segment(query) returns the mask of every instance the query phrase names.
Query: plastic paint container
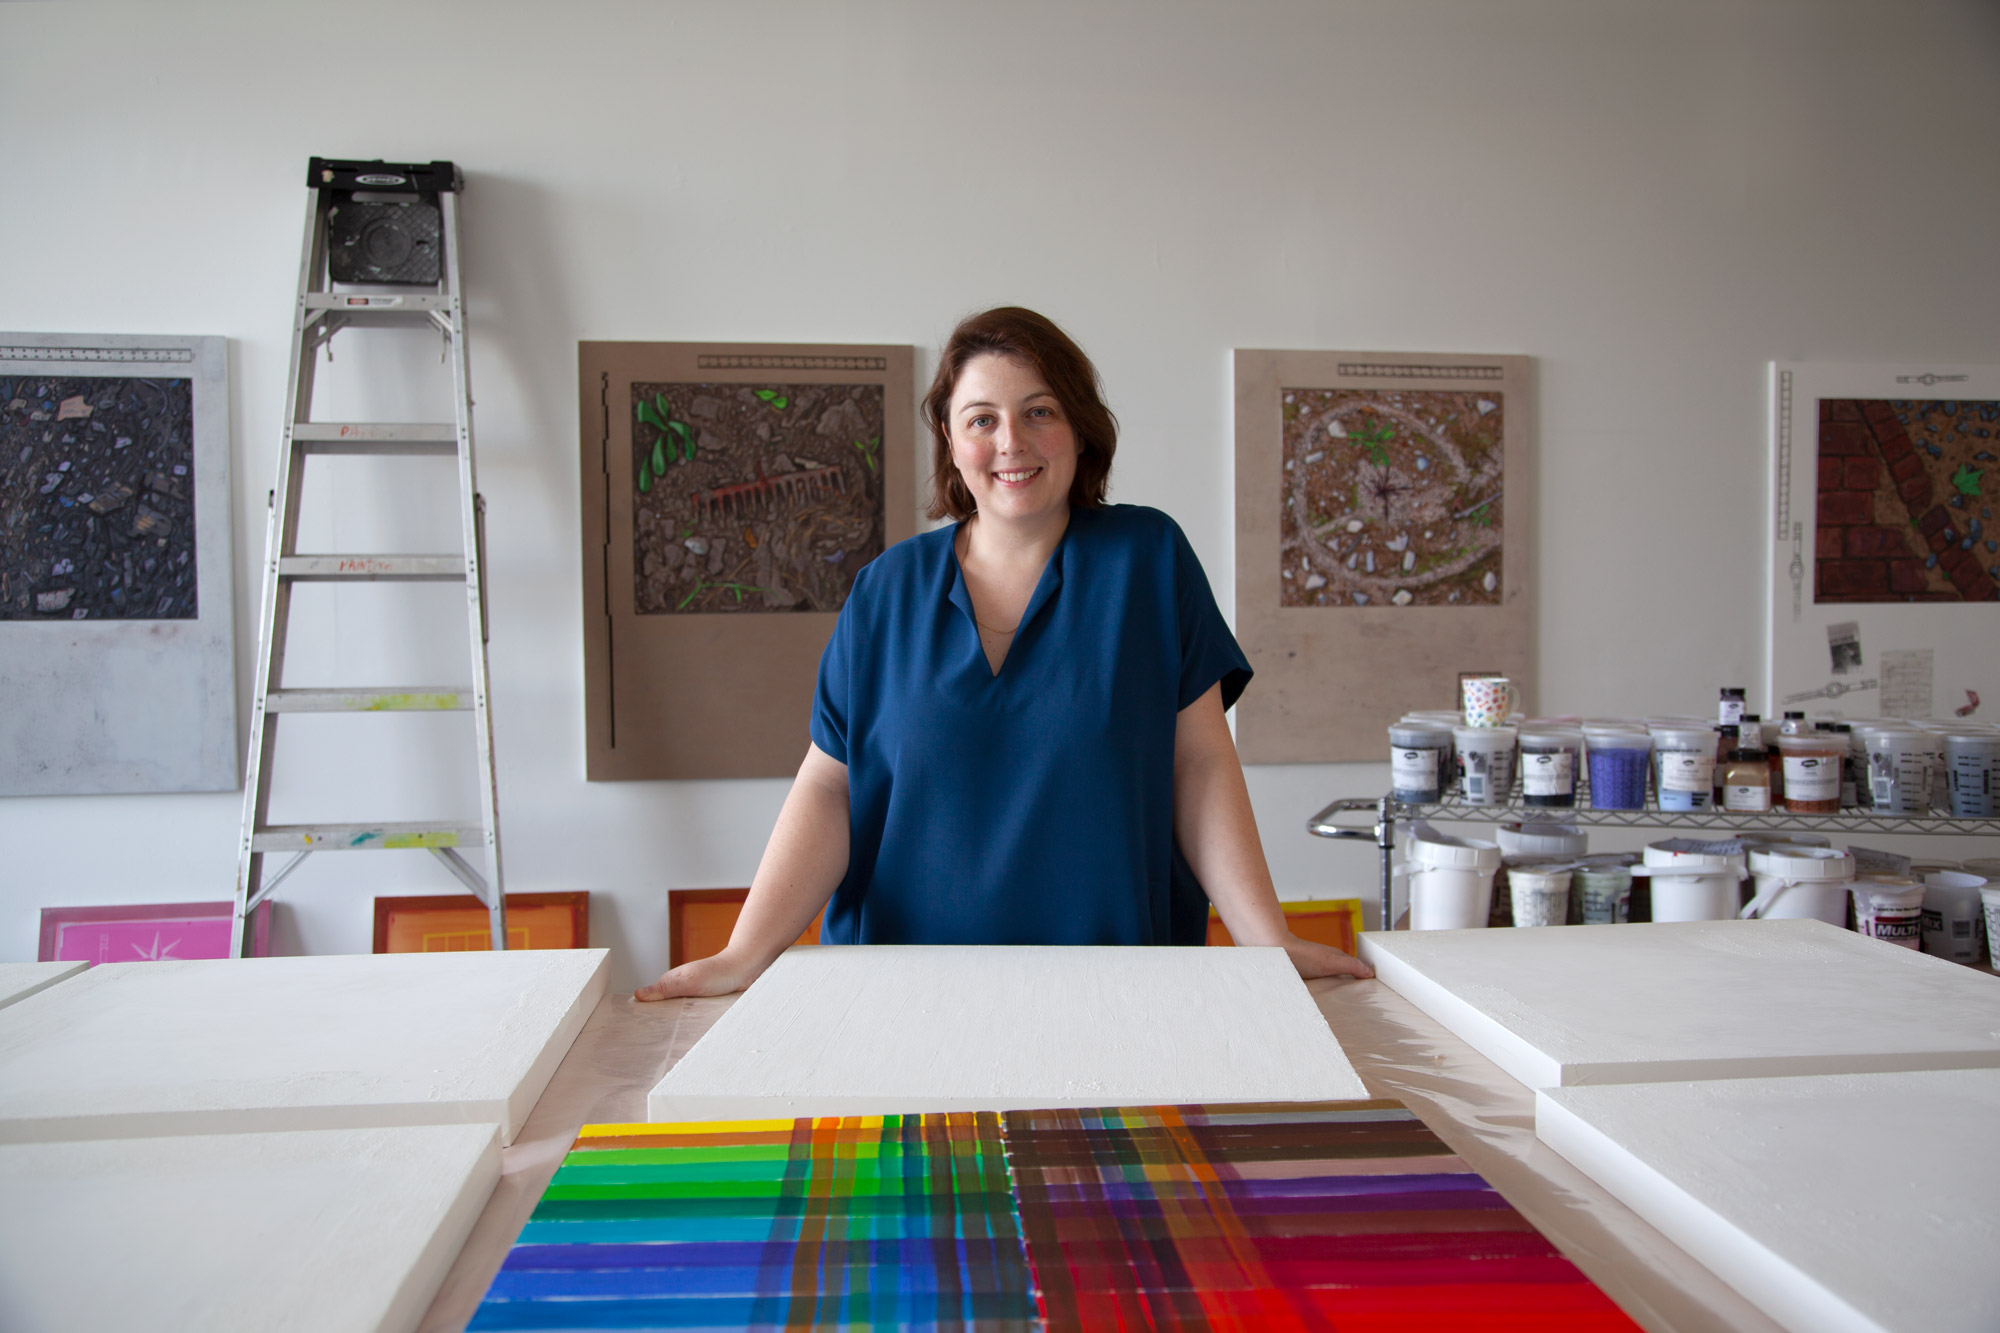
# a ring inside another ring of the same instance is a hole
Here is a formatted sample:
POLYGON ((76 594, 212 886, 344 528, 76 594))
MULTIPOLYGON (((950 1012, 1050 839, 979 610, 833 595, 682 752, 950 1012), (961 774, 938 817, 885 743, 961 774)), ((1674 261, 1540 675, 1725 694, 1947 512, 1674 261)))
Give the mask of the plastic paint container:
POLYGON ((1468 805, 1503 805, 1511 792, 1518 729, 1510 726, 1487 728, 1454 728, 1453 737, 1456 752, 1460 798, 1468 805))
POLYGON ((1591 808, 1610 810, 1637 810, 1644 808, 1647 772, 1653 742, 1651 736, 1644 732, 1587 731, 1591 808))
POLYGON ((1572 872, 1569 868, 1551 869, 1518 865, 1509 868, 1513 924, 1518 927, 1557 926, 1566 924, 1572 872))
POLYGON ((1572 862, 1587 853, 1587 836, 1570 824, 1507 823, 1496 828, 1495 837, 1503 854, 1503 863, 1495 878, 1489 925, 1503 927, 1513 923, 1509 868, 1516 863, 1532 864, 1559 861, 1572 862))
POLYGON ((1452 736, 1449 728, 1433 724, 1405 722, 1390 725, 1388 732, 1391 749, 1391 796, 1398 801, 1428 803, 1441 802, 1449 772, 1446 763, 1452 747, 1452 736))
POLYGON ((1920 948, 1922 907, 1927 886, 1906 877, 1890 875, 1872 875, 1858 878, 1852 889, 1859 933, 1913 950, 1920 948))
MULTIPOLYGON (((1869 772, 1867 742, 1862 727, 1852 726, 1847 733, 1850 748, 1847 762, 1854 784, 1854 804, 1856 808, 1872 808, 1872 791, 1868 776, 1869 772)), ((1844 775, 1843 797, 1845 798, 1847 775, 1844 775)))
POLYGON ((1985 928, 1985 933, 1990 959, 1995 940, 2000 940, 2000 883, 1991 880, 1979 890, 1981 896, 1985 928))
POLYGON ((1873 808, 1884 814, 1920 814, 1931 809, 1931 775, 1934 767, 1941 764, 1941 747, 1935 736, 1910 726, 1871 725, 1857 733, 1863 737, 1867 755, 1867 779, 1873 808))
POLYGON ((1849 894, 1856 874, 1853 855, 1828 848, 1789 844, 1750 848, 1749 861, 1755 884, 1755 897, 1739 912, 1744 918, 1783 919, 1815 918, 1844 928, 1849 894))
POLYGON ((1655 786, 1659 808, 1664 811, 1686 811, 1708 809, 1711 802, 1716 754, 1715 733, 1706 725, 1664 724, 1653 726, 1655 786))
POLYGON ((1451 929, 1482 928, 1487 925, 1494 874, 1501 862, 1501 851, 1495 843, 1450 838, 1425 828, 1422 836, 1413 836, 1407 846, 1407 864, 1410 895, 1410 924, 1412 929, 1451 929))
POLYGON ((1744 854, 1677 852, 1652 843, 1644 851, 1644 864, 1647 868, 1691 873, 1652 876, 1651 892, 1652 904, 1651 919, 1655 922, 1675 922, 1737 919, 1740 908, 1740 884, 1745 868, 1744 854))
POLYGON ((1785 810, 1804 813, 1831 813, 1839 810, 1841 771, 1849 746, 1845 739, 1829 732, 1779 736, 1774 739, 1783 764, 1783 799, 1785 810))
POLYGON ((1982 910, 1980 891, 1988 882, 1987 877, 1967 872, 1939 871, 1921 876, 1926 889, 1921 908, 1922 952, 1967 965, 1978 965, 1981 956, 1982 910))
POLYGON ((1583 738, 1581 730, 1551 728, 1534 730, 1522 729, 1519 738, 1523 805, 1546 807, 1574 807, 1583 738))
POLYGON ((1630 866, 1617 864, 1591 865, 1587 864, 1572 871, 1571 892, 1581 896, 1583 924, 1623 923, 1628 920, 1633 877, 1630 866))
POLYGON ((1980 818, 1994 816, 1996 796, 2000 796, 2000 733, 1969 730, 1947 733, 1943 739, 1943 755, 1953 816, 1980 818))

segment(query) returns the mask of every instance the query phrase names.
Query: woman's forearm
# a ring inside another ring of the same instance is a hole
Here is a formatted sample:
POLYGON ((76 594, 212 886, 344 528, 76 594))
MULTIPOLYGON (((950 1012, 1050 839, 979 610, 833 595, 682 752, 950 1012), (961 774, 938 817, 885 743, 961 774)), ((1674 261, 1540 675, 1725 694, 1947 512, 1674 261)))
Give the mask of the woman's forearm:
POLYGON ((1174 785, 1175 834, 1181 851, 1237 944, 1282 947, 1302 977, 1373 976, 1371 969, 1339 949, 1298 938, 1291 930, 1278 899, 1264 855, 1239 758, 1227 726, 1218 685, 1180 713, 1176 730, 1174 785))
POLYGON ((634 993, 642 1001, 730 993, 748 986, 795 940, 827 902, 845 874, 849 855, 849 803, 846 767, 815 747, 810 748, 785 802, 727 946, 719 954, 680 965, 634 993))
POLYGON ((1242 945, 1283 945, 1290 933, 1269 872, 1241 768, 1222 710, 1219 685, 1183 712, 1177 725, 1174 788, 1175 828, 1181 851, 1234 939, 1242 945))
POLYGON ((726 950, 760 972, 800 935, 827 903, 846 871, 849 852, 849 807, 846 767, 812 746, 778 817, 726 950))

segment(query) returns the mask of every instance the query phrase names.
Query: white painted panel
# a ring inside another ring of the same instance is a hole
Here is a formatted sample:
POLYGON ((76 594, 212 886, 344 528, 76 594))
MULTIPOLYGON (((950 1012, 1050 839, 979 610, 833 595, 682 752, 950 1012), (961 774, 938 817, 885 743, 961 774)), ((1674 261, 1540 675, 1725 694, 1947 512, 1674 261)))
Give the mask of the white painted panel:
POLYGON ((110 964, 0 1011, 0 1142, 317 1128, 492 1122, 510 1143, 606 986, 605 950, 554 950, 499 953, 409 954, 110 964))
POLYGON ((1364 934, 1360 951, 1381 979, 1529 1087, 1916 1069, 2000 1067, 2000 987, 1980 973, 1812 920, 1776 920, 1364 934))
POLYGON ((0 963, 0 1009, 16 1003, 88 968, 88 962, 64 962, 0 963))
POLYGON ((500 1177, 500 1152, 494 1125, 457 1125, 0 1145, 0 1326, 17 1333, 123 1329, 311 1333, 400 1333, 415 1328, 500 1177))
POLYGON ((647 1112, 654 1121, 901 1113, 944 1110, 1362 1098, 1369 1095, 1282 950, 1256 948, 1000 947, 854 946, 793 948, 780 958, 652 1090, 647 1112))
POLYGON ((1537 1097, 1537 1135, 1781 1324, 1800 1333, 1883 1333, 1887 1330, 1986 1333, 2000 1325, 2000 1109, 2000 1071, 1981 1069, 1544 1089, 1537 1097))

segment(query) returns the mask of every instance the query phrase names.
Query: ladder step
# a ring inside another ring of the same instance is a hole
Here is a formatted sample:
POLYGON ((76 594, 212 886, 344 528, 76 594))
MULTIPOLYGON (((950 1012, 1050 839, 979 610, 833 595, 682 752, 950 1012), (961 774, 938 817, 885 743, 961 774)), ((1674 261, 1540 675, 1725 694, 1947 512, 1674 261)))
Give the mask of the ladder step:
POLYGON ((456 453, 457 427, 451 423, 352 423, 300 422, 293 425, 291 430, 294 447, 302 453, 329 455, 410 455, 451 456, 456 453))
POLYGON ((465 557, 456 554, 388 555, 320 555, 281 556, 279 563, 279 578, 297 582, 318 581, 423 581, 440 582, 463 581, 465 574, 465 557))
POLYGON ((432 293, 412 293, 378 294, 310 292, 302 297, 305 309, 352 313, 429 315, 433 311, 449 310, 450 297, 432 293))
POLYGON ((259 853, 301 851, 450 848, 482 846, 485 834, 481 825, 416 821, 313 825, 271 825, 253 832, 251 850, 259 853))
POLYGON ((267 695, 266 710, 273 712, 463 711, 472 709, 473 696, 469 687, 424 687, 398 690, 382 689, 289 689, 274 691, 267 695))

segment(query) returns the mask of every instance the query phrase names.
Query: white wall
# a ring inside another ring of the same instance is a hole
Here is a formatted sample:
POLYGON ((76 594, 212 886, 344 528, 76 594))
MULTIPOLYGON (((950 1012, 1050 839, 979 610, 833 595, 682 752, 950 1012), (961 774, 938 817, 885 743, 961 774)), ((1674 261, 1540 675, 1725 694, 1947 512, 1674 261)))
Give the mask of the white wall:
MULTIPOLYGON (((509 888, 592 890, 597 942, 617 947, 621 985, 664 965, 664 889, 748 882, 785 783, 588 784, 582 778, 575 342, 614 338, 912 342, 931 349, 960 314, 1001 301, 1045 309, 1097 356, 1125 430, 1113 498, 1162 506, 1186 527, 1226 609, 1232 600, 1230 348, 1242 346, 1517 352, 1540 358, 1540 702, 1560 711, 1706 710, 1717 685, 1758 679, 1764 482, 1762 368, 1769 359, 2000 358, 2000 171, 2000 11, 1982 0, 1650 4, 1631 0, 1369 0, 1200 4, 704 3, 0 6, 0 123, 10 162, 0 201, 0 326, 25 331, 224 333, 232 339, 240 687, 247 716, 265 496, 273 476, 308 154, 462 163, 481 483, 490 505, 493 696, 509 888)), ((223 795, 0 800, 0 958, 32 958, 40 905, 227 897, 241 798, 223 795)), ((408 816, 427 794, 471 808, 471 777, 442 719, 365 719, 394 738, 385 763, 311 727, 281 752, 277 817, 408 816)), ((1332 796, 1375 792, 1382 765, 1253 770, 1263 836, 1287 896, 1370 889, 1372 850, 1308 839, 1302 820, 1332 796)), ((453 680, 453 638, 424 634, 421 599, 394 607, 385 633, 362 589, 302 610, 295 653, 323 679, 453 680)), ((285 888, 291 948, 365 951, 373 893, 449 891, 442 869, 413 853, 315 857, 285 888)), ((309 541, 400 550, 450 538, 421 496, 355 466, 307 519, 309 541)), ((413 382, 360 389, 368 355, 338 342, 327 404, 392 417, 425 400, 413 382)))

